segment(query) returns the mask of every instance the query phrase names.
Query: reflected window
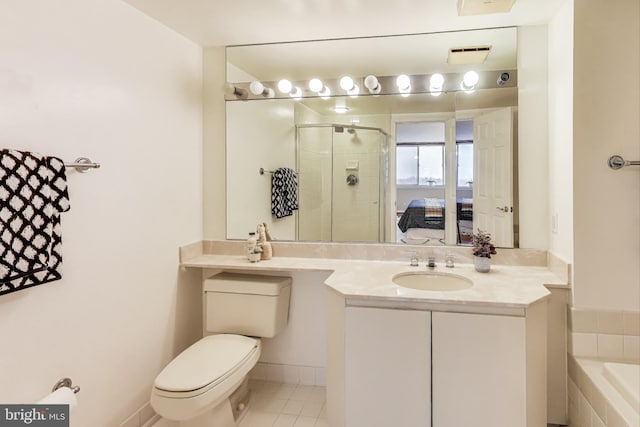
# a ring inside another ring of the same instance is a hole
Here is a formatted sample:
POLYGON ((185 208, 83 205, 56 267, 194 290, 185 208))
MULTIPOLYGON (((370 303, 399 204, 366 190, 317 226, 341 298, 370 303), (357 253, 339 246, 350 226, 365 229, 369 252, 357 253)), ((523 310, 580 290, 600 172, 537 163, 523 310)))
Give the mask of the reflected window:
POLYGON ((457 187, 471 187, 473 183, 473 146, 472 142, 457 142, 457 187))
POLYGON ((397 185, 414 186, 444 186, 444 160, 445 122, 409 122, 407 123, 398 123, 396 129, 396 157, 397 185))
POLYGON ((458 120, 456 123, 456 146, 457 168, 457 187, 471 188, 473 183, 473 120, 458 120))

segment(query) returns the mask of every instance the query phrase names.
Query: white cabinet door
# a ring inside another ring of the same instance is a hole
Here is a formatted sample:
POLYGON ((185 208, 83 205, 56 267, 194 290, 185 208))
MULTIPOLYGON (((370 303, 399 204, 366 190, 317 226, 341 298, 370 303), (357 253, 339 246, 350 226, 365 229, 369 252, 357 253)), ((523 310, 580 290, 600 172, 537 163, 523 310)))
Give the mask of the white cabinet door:
POLYGON ((346 427, 431 427, 431 407, 430 312, 357 307, 347 307, 345 322, 345 383, 346 427))
POLYGON ((433 408, 433 427, 523 427, 527 425, 525 336, 526 330, 525 318, 505 316, 433 312, 432 318, 433 408))

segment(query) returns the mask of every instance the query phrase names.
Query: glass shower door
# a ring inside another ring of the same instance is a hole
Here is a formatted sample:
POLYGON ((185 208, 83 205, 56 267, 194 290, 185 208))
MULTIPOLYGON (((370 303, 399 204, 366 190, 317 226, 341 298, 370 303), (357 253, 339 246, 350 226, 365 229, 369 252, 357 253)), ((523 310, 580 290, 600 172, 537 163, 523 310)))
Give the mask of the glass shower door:
POLYGON ((298 175, 299 191, 298 240, 332 241, 379 242, 384 239, 384 208, 383 204, 384 198, 384 134, 375 129, 352 128, 338 125, 308 125, 298 127, 298 175))
POLYGON ((334 131, 333 146, 333 205, 332 240, 337 241, 380 242, 383 237, 381 233, 381 190, 380 186, 381 178, 381 133, 375 130, 356 128, 341 128, 337 127, 334 131))

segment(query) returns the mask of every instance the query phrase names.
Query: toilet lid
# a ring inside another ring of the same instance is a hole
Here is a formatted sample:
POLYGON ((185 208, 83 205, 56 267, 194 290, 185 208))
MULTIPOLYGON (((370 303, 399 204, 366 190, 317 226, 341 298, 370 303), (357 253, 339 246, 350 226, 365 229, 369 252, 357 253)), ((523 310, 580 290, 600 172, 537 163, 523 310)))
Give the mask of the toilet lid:
POLYGON ((240 335, 221 334, 207 336, 190 346, 165 367, 155 380, 155 387, 162 390, 176 392, 184 392, 193 391, 205 387, 231 372, 247 358, 258 346, 258 340, 240 335))

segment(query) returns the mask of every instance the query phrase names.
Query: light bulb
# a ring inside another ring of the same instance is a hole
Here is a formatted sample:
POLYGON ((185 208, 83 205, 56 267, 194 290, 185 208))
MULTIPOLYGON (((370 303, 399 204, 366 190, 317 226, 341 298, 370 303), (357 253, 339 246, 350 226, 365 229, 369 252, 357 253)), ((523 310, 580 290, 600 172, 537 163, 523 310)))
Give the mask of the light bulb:
POLYGON ((324 85, 322 81, 317 78, 313 78, 309 81, 308 85, 309 89, 314 92, 318 93, 319 92, 323 89, 324 85))
POLYGON ((381 87, 378 80, 376 76, 372 75, 369 75, 365 77, 364 83, 365 87, 369 90, 370 93, 375 94, 379 94, 381 91, 381 87))
POLYGON ((293 91, 289 93, 290 97, 291 97, 297 100, 300 100, 302 97, 302 91, 299 87, 295 87, 293 91))
POLYGON ((254 81, 250 83, 250 87, 249 87, 252 94, 257 95, 262 95, 264 91, 264 86, 261 82, 257 81, 254 81))
POLYGON ((403 93, 409 92, 411 89, 411 82, 409 76, 405 74, 402 74, 398 76, 396 80, 396 84, 400 92, 403 93))
POLYGON ((278 90, 283 93, 287 94, 290 93, 293 88, 292 84, 289 80, 283 79, 278 82, 278 90))
POLYGON ((319 97, 320 95, 322 99, 329 99, 331 94, 330 88, 328 86, 324 86, 324 89, 318 93, 319 97))
POLYGON ((433 74, 430 78, 430 89, 433 90, 441 90, 444 82, 444 78, 442 74, 436 73, 437 74, 433 74))
POLYGON ((355 84, 353 79, 349 76, 345 76, 340 79, 340 86, 343 90, 347 91, 352 90, 355 84))
POLYGON ((437 74, 433 74, 430 78, 429 85, 429 92, 430 92, 432 96, 439 96, 442 92, 442 90, 444 82, 444 76, 441 75, 443 74, 435 73, 437 74))
POLYGON ((352 88, 353 89, 348 90, 347 93, 347 94, 353 98, 356 98, 359 94, 359 86, 354 84, 352 88))
POLYGON ((464 75, 463 79, 464 85, 470 88, 471 88, 477 84, 479 80, 479 76, 477 72, 473 71, 469 71, 464 75))

